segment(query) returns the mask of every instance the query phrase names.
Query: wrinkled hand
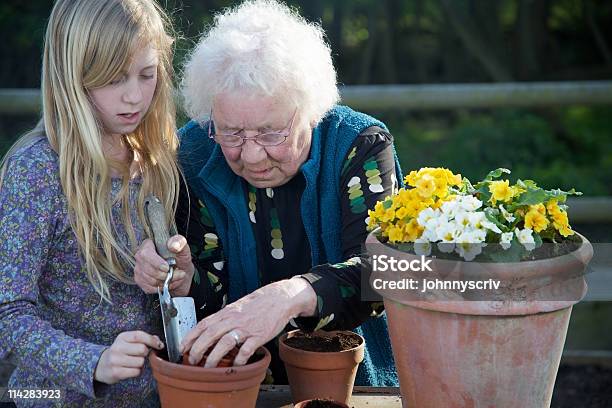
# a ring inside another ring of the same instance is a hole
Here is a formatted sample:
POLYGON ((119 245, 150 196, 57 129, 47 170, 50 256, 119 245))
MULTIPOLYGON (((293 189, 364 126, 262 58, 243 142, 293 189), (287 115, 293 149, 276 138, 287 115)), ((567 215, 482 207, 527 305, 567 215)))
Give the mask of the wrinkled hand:
POLYGON ((94 376, 95 380, 108 384, 112 384, 125 379, 139 376, 150 348, 161 349, 165 347, 158 337, 141 331, 127 331, 119 334, 111 346, 102 353, 95 370, 94 376))
MULTIPOLYGON (((169 271, 169 265, 156 251, 155 246, 152 240, 146 239, 141 245, 135 255, 134 279, 136 284, 147 294, 157 293, 158 286, 162 287, 169 271)), ((177 264, 169 288, 172 296, 186 296, 189 292, 195 268, 192 262, 190 249, 186 239, 180 235, 175 235, 170 237, 167 243, 168 248, 175 256, 177 264)))
POLYGON ((310 316, 314 314, 316 307, 316 294, 310 285, 305 279, 294 277, 294 278, 271 283, 230 304, 218 312, 202 320, 186 335, 181 344, 180 348, 181 354, 189 350, 189 360, 192 365, 202 360, 203 355, 213 343, 218 342, 207 358, 205 367, 216 367, 221 358, 237 345, 241 344, 239 352, 234 361, 234 365, 244 365, 257 349, 278 335, 292 318, 300 316, 310 316))

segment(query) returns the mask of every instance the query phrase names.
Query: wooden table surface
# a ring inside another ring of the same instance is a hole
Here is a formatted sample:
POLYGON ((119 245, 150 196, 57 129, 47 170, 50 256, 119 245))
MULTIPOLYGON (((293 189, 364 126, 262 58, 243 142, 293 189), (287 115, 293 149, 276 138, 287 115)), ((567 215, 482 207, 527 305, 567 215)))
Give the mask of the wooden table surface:
MULTIPOLYGON (((402 408, 400 393, 398 387, 355 387, 352 396, 349 407, 356 408, 402 408)), ((262 385, 260 389, 259 395, 257 403, 257 408, 289 408, 293 407, 289 386, 282 386, 262 385)))

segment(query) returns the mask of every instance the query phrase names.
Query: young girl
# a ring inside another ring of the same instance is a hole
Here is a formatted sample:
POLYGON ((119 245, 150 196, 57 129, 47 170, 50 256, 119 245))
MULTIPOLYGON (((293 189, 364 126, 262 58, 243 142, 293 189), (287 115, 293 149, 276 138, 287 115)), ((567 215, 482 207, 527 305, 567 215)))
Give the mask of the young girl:
POLYGON ((145 358, 151 348, 162 349, 159 309, 154 307, 154 297, 146 296, 133 282, 133 253, 143 239, 143 199, 149 192, 161 197, 170 221, 176 207, 178 178, 175 156, 177 145, 171 77, 172 39, 166 34, 167 21, 161 9, 151 0, 58 0, 52 10, 46 33, 42 72, 43 116, 37 127, 20 139, 2 161, 0 177, 0 359, 9 358, 17 366, 9 382, 9 388, 61 389, 61 400, 16 399, 17 405, 42 404, 69 406, 145 406, 158 404, 157 393, 145 358))

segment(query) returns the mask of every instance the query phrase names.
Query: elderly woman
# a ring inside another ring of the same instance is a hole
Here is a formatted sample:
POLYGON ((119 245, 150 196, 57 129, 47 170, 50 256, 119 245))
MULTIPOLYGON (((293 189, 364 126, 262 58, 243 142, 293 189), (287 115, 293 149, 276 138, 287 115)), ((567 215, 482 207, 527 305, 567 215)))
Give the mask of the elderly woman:
MULTIPOLYGON (((286 375, 274 340, 278 335, 294 326, 307 330, 354 329, 366 337, 366 357, 359 370, 356 384, 380 386, 397 384, 382 303, 361 301, 361 246, 365 240, 368 209, 395 189, 401 176, 391 136, 381 121, 336 104, 339 98, 330 49, 319 26, 304 20, 294 11, 275 1, 249 1, 216 17, 215 23, 203 36, 186 64, 182 88, 187 112, 193 120, 180 130, 181 144, 180 159, 191 195, 184 194, 176 217, 181 235, 173 237, 168 246, 177 253, 180 271, 172 287, 176 294, 189 294, 194 297, 200 321, 184 340, 182 349, 192 362, 199 361, 206 350, 217 342, 205 365, 212 366, 236 344, 241 345, 235 364, 244 364, 257 347, 266 344, 272 353, 271 373, 276 383, 286 383, 286 375)), ((139 249, 136 281, 146 291, 153 294, 168 268, 149 241, 139 249)))

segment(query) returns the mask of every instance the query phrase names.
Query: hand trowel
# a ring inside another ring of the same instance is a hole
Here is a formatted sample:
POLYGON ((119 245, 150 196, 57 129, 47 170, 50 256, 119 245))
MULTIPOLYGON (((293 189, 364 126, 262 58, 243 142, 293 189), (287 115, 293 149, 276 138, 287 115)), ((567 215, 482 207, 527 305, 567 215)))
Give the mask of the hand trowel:
POLYGON ((175 363, 180 360, 179 345, 184 337, 196 324, 196 315, 194 301, 192 297, 171 297, 169 288, 176 266, 176 259, 166 246, 170 237, 166 221, 163 205, 155 195, 149 194, 144 200, 144 214, 158 254, 169 264, 169 271, 161 289, 158 285, 158 293, 169 361, 175 363))

